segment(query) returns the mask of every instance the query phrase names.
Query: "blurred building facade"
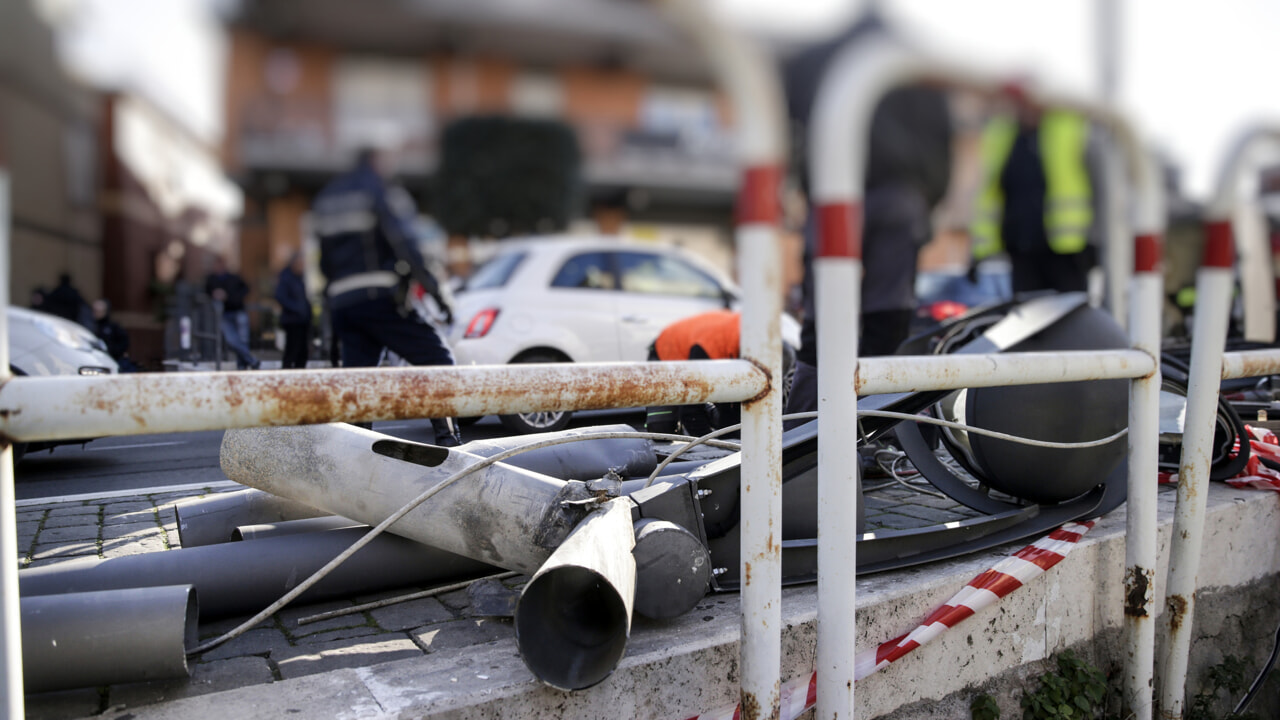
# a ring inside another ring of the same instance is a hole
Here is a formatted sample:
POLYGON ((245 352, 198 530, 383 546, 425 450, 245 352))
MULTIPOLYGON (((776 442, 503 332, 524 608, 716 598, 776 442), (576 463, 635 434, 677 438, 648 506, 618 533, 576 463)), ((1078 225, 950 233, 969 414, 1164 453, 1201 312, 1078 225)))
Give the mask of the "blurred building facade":
POLYGON ((404 144, 400 167, 404 182, 425 210, 430 208, 439 132, 450 120, 467 115, 499 113, 564 120, 578 131, 589 199, 628 190, 630 222, 650 237, 681 240, 725 265, 729 263, 728 231, 736 182, 728 108, 699 53, 667 23, 641 4, 564 0, 519 4, 488 0, 425 2, 316 0, 303 12, 287 0, 245 0, 229 25, 230 64, 227 76, 224 162, 247 193, 241 250, 245 277, 260 292, 303 239, 309 200, 326 180, 349 165, 355 150, 375 132, 392 126, 404 144))
POLYGON ((86 301, 104 297, 112 303, 114 317, 131 335, 131 356, 143 367, 159 367, 164 356, 164 304, 179 282, 200 282, 208 251, 235 255, 235 221, 241 210, 240 190, 223 175, 217 152, 140 95, 129 92, 90 88, 64 71, 51 26, 37 13, 35 4, 24 1, 0 3, 0 164, 11 178, 11 302, 26 306, 34 289, 53 287, 61 273, 68 273, 86 301))
POLYGON ((98 133, 101 108, 96 94, 74 82, 61 68, 52 32, 28 2, 0 2, 0 165, 9 175, 11 197, 10 301, 25 306, 35 288, 52 288, 61 273, 69 273, 85 297, 98 297, 102 291, 102 231, 98 202, 98 133))

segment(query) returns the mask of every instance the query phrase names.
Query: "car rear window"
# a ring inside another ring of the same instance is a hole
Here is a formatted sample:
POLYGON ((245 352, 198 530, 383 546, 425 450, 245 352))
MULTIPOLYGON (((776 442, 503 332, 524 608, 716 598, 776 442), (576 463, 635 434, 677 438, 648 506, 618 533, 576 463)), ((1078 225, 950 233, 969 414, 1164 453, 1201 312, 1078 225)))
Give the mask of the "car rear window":
POLYGON ((466 282, 465 288, 469 290, 480 290, 504 287, 526 256, 524 252, 512 252, 498 255, 479 267, 466 282))

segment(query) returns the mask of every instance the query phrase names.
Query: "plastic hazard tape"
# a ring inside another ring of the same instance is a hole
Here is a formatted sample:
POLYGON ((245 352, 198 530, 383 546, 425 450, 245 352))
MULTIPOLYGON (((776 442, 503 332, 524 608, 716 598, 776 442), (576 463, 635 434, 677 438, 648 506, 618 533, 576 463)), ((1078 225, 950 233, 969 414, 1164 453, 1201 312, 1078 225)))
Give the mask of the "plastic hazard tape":
MULTIPOLYGON (((1069 523, 1013 554, 977 576, 945 603, 932 612, 911 632, 883 643, 874 649, 861 652, 855 658, 855 681, 860 680, 886 667, 917 648, 931 641, 970 616, 991 605, 1042 574, 1064 559, 1094 525, 1096 520, 1077 523, 1069 523)), ((786 682, 782 687, 780 720, 793 720, 816 704, 817 672, 786 682)), ((731 706, 691 717, 687 720, 740 720, 740 706, 731 706)))

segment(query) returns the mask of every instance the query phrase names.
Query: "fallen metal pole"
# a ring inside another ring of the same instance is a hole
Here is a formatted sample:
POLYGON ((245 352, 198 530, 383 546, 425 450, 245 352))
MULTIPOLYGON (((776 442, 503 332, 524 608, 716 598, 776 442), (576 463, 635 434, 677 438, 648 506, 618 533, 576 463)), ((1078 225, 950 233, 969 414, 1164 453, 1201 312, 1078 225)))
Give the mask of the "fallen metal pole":
POLYGON ((585 410, 712 402, 738 402, 757 396, 769 386, 764 373, 749 362, 738 360, 709 360, 692 362, 535 364, 504 366, 359 368, 243 372, 149 373, 86 377, 53 376, 15 378, 0 386, 0 435, 15 442, 235 428, 483 415, 551 410, 585 410))
MULTIPOLYGON (((557 445, 531 450, 509 458, 503 463, 562 480, 595 480, 612 471, 623 477, 646 476, 656 468, 657 459, 652 440, 633 438, 602 438, 577 442, 570 445, 557 445)), ((597 433, 635 431, 632 426, 624 424, 569 429, 557 432, 515 436, 467 442, 457 450, 486 458, 537 440, 564 437, 588 437, 597 433)))
MULTIPOLYGON (((322 532, 102 559, 87 557, 21 571, 20 586, 23 596, 30 596, 186 584, 194 586, 199 594, 201 618, 205 620, 254 613, 269 605, 365 534, 360 527, 322 532)), ((390 535, 380 536, 299 598, 300 603, 315 602, 408 587, 444 582, 493 572, 491 566, 390 535)))
MULTIPOLYGON (((371 525, 379 524, 429 487, 480 461, 479 457, 452 449, 405 443, 378 433, 342 424, 236 430, 225 433, 221 454, 221 466, 228 479, 371 525), (409 453, 425 452, 421 465, 374 452, 375 442, 409 453)), ((582 483, 568 483, 510 466, 495 463, 442 490, 432 501, 415 509, 390 528, 388 532, 509 570, 534 573, 586 512, 562 502, 590 497, 582 483), (582 489, 581 496, 567 494, 582 489)))
POLYGON ((196 547, 232 541, 235 529, 239 526, 281 522, 317 517, 327 514, 318 509, 256 489, 238 491, 185 500, 175 505, 180 543, 184 548, 196 547))
POLYGON ((516 645, 525 664, 535 676, 552 687, 569 691, 588 688, 604 680, 614 670, 624 654, 629 635, 636 584, 636 564, 631 552, 634 543, 630 502, 622 497, 605 503, 600 510, 586 517, 526 584, 515 610, 516 645))
POLYGON ((239 526, 232 532, 231 541, 235 542, 260 540, 267 538, 335 530, 356 527, 367 532, 368 526, 341 516, 326 515, 322 517, 310 518, 273 523, 252 524, 239 526))
MULTIPOLYGON (((15 560, 18 556, 13 448, 10 442, 0 441, 0 557, 5 559, 0 565, 0 676, 4 691, 0 693, 0 704, 4 717, 15 719, 24 717, 22 648, 17 567, 15 560)), ((0 169, 0 384, 0 388, 12 381, 9 360, 9 334, 7 311, 10 293, 10 198, 8 173, 0 169)))
POLYGON ((22 654, 26 693, 185 677, 189 675, 185 652, 197 642, 197 597, 190 584, 23 597, 20 604, 23 633, 22 654))
POLYGON ((501 573, 436 587, 431 589, 376 601, 299 618, 298 624, 303 625, 371 610, 435 596, 467 588, 478 582, 486 580, 503 580, 519 576, 518 572, 508 571, 501 573))
POLYGON ((1184 430, 1166 590, 1166 613, 1169 635, 1164 666, 1160 708, 1164 718, 1176 720, 1183 717, 1189 652, 1192 639, 1197 581, 1204 527, 1210 469, 1223 355, 1234 284, 1231 226, 1225 219, 1208 222, 1205 257, 1197 276, 1193 339, 1184 430))

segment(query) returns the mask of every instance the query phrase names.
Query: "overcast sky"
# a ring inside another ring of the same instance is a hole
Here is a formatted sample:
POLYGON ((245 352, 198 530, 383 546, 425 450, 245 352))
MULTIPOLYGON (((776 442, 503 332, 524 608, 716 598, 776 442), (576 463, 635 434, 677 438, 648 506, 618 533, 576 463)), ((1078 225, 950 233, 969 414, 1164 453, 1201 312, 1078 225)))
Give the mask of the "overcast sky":
MULTIPOLYGON (((1246 122, 1280 117, 1280 93, 1272 91, 1274 70, 1280 67, 1280 2, 1266 0, 1124 0, 1119 100, 1153 141, 1183 165, 1187 187, 1196 197, 1206 194, 1228 141, 1246 122)), ((213 5, 224 0, 35 0, 48 8, 84 8, 64 34, 66 55, 80 73, 105 84, 140 89, 187 122, 199 135, 214 141, 222 131, 220 87, 225 51, 213 5)), ((1006 72, 1044 78, 1052 85, 1092 94, 1099 90, 1093 14, 1096 0, 1045 1, 1021 0, 885 0, 879 3, 892 21, 939 53, 1006 68, 1006 72)), ((712 0, 720 8, 751 28, 796 39, 819 38, 851 21, 866 0, 712 0)))

